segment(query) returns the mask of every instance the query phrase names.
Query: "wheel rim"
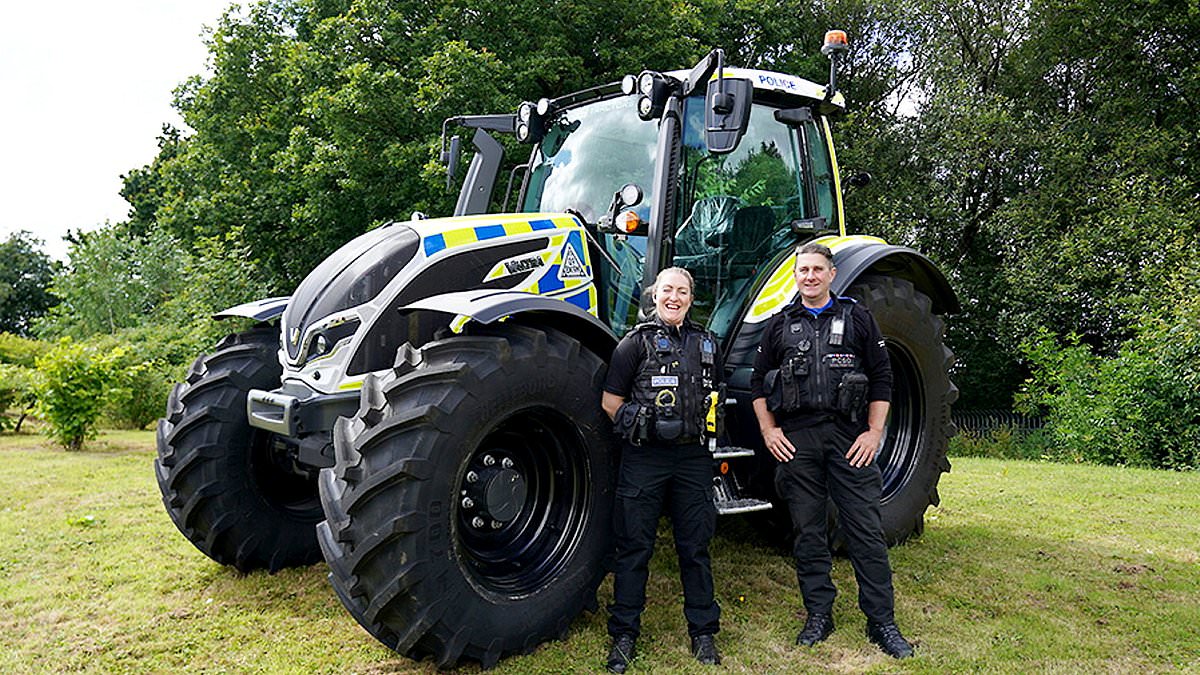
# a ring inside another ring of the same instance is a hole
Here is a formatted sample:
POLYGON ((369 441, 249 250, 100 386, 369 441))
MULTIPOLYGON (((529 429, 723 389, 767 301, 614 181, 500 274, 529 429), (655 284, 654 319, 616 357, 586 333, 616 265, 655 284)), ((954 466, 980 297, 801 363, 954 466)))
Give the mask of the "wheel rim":
POLYGON ((559 574, 571 558, 587 523, 587 512, 591 497, 587 488, 590 469, 587 464, 584 440, 572 422, 549 408, 536 408, 517 413, 498 424, 484 439, 466 463, 457 495, 458 550, 472 579, 483 588, 512 597, 539 590, 559 574))
POLYGON ((920 439, 925 406, 921 375, 915 360, 910 351, 900 344, 888 339, 887 346, 893 374, 892 400, 884 439, 878 460, 882 471, 882 503, 886 503, 901 490, 912 476, 920 455, 920 439))
POLYGON ((273 434, 255 428, 250 440, 251 446, 249 454, 251 474, 259 494, 275 508, 296 518, 317 521, 323 519, 316 476, 298 468, 288 453, 288 446, 273 434))

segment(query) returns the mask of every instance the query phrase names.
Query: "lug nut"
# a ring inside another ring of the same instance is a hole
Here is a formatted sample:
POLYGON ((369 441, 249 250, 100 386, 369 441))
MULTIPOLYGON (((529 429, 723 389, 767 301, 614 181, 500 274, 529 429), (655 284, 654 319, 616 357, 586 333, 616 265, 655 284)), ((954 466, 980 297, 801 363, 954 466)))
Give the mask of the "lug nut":
POLYGON ((489 454, 482 457, 482 463, 486 466, 491 466, 495 464, 495 458, 489 454))
POLYGON ((461 503, 464 509, 472 509, 475 504, 473 500, 468 497, 464 497, 461 503))
POLYGON ((471 523, 473 527, 477 528, 481 528, 485 525, 485 521, 481 517, 477 516, 472 519, 471 523))
POLYGON ((499 529, 503 527, 503 523, 493 520, 491 524, 492 529, 499 529))
POLYGON ((506 469, 510 469, 515 465, 511 458, 505 457, 502 461, 502 467, 506 469))
POLYGON ((466 475, 466 479, 468 483, 473 483, 477 482, 479 478, 476 472, 470 470, 466 475))

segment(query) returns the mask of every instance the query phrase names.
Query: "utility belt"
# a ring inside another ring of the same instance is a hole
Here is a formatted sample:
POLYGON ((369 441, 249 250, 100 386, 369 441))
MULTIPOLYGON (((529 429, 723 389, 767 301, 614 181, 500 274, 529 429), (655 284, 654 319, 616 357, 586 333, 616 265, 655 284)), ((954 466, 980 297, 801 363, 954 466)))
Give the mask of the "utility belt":
POLYGON ((653 403, 649 405, 636 401, 628 401, 619 408, 614 420, 614 431, 635 446, 654 444, 679 445, 701 443, 708 439, 716 439, 723 425, 724 412, 722 403, 724 398, 722 385, 718 390, 709 392, 705 399, 706 406, 702 418, 689 421, 681 416, 675 392, 669 389, 660 390, 655 396, 653 403))

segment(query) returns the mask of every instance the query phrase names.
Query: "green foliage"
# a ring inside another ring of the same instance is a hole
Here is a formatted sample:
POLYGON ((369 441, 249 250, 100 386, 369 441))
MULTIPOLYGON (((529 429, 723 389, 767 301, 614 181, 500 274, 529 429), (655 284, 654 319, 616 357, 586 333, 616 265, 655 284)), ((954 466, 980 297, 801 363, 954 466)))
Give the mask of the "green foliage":
POLYGON ((35 367, 37 358, 52 346, 47 343, 21 337, 5 332, 0 332, 0 430, 19 430, 24 420, 32 410, 37 400, 35 367), (9 418, 6 413, 14 409, 17 415, 16 421, 9 418))
POLYGON ((1026 432, 1003 426, 983 433, 965 433, 961 431, 951 439, 948 452, 951 456, 974 457, 985 457, 997 459, 1040 460, 1061 459, 1051 454, 1051 449, 1045 435, 1040 431, 1026 432))
POLYGON ((36 370, 23 366, 0 362, 0 431, 12 429, 19 430, 21 423, 33 408, 37 400, 36 389, 36 370), (15 408, 18 417, 15 421, 9 418, 6 413, 15 408))
POLYGON ((5 332, 0 332, 0 363, 8 363, 32 368, 35 364, 36 358, 51 347, 45 342, 22 337, 5 332))
POLYGON ((119 368, 113 383, 105 398, 102 417, 111 427, 121 429, 143 429, 162 416, 173 380, 170 376, 171 369, 161 362, 139 361, 126 364, 119 368))
POLYGON ((48 288, 60 265, 41 249, 42 242, 26 231, 17 231, 0 243, 0 332, 27 335, 33 321, 42 315, 58 301, 48 288))
POLYGON ((1026 407, 1045 409, 1049 420, 1047 428, 1056 447, 1077 459, 1102 463, 1177 469, 1200 469, 1200 377, 1194 365, 1200 362, 1200 297, 1194 292, 1200 279, 1200 271, 1194 269, 1176 276, 1169 287, 1190 294, 1176 305, 1145 316, 1132 337, 1120 345, 1114 357, 1102 358, 1073 336, 1066 345, 1059 344, 1049 331, 1041 331, 1022 346, 1033 367, 1033 376, 1020 400, 1026 407))
POLYGON ((121 377, 121 361, 127 353, 122 347, 105 351, 64 338, 49 351, 37 359, 38 380, 37 385, 37 412, 49 425, 48 434, 58 443, 68 450, 80 450, 85 440, 95 437, 96 427, 105 401, 121 377))
POLYGON ((158 230, 152 230, 144 236, 135 236, 128 224, 117 224, 77 235, 70 249, 71 268, 54 279, 53 291, 62 301, 38 322, 38 331, 44 336, 69 336, 77 339, 100 333, 107 333, 141 324, 152 310, 177 292, 180 280, 179 271, 188 255, 174 238, 158 230))

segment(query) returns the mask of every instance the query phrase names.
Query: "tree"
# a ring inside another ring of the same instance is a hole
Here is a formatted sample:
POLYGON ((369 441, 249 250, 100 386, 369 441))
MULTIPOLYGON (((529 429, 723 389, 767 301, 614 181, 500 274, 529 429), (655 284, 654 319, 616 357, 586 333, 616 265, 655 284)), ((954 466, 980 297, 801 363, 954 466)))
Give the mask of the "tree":
POLYGON ((62 300, 38 324, 38 331, 45 336, 73 336, 78 338, 113 332, 143 323, 151 311, 177 293, 180 281, 179 270, 184 267, 188 255, 174 238, 154 229, 144 237, 134 236, 128 224, 111 224, 98 230, 76 234, 69 252, 70 266, 55 278, 51 291, 62 300))
POLYGON ((32 321, 46 313, 48 309, 56 304, 57 298, 48 290, 55 275, 61 266, 41 249, 43 242, 26 231, 19 231, 10 235, 7 240, 0 242, 0 332, 7 332, 19 335, 29 335, 32 321))

